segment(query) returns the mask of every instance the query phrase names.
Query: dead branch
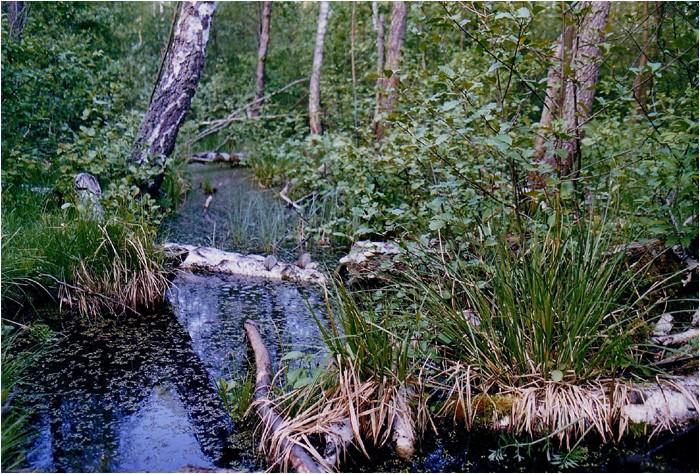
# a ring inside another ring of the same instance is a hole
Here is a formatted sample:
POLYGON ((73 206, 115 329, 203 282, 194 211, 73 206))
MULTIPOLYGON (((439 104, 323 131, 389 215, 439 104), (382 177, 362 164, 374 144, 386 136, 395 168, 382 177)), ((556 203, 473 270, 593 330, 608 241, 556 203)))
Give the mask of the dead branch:
POLYGON ((288 193, 290 188, 290 184, 288 181, 280 192, 279 191, 279 196, 291 207, 292 207, 298 211, 301 210, 301 206, 296 202, 292 200, 288 197, 288 193))
POLYGON ((652 337, 652 341, 657 344, 665 346, 671 346, 684 344, 694 339, 698 338, 699 334, 700 334, 698 328, 692 328, 685 331, 678 333, 671 334, 652 337))
POLYGON ((245 104, 232 112, 225 118, 209 121, 202 122, 200 125, 210 125, 195 136, 191 141, 192 144, 208 136, 226 128, 232 123, 239 119, 240 116, 259 103, 261 103, 274 96, 284 92, 295 85, 308 80, 308 78, 304 77, 291 82, 283 87, 260 98, 245 104))
POLYGON ((240 165, 242 160, 246 157, 246 153, 231 153, 233 154, 218 152, 200 152, 192 155, 186 160, 190 163, 203 163, 226 162, 235 165, 240 165))
MULTIPOLYGON (((256 410, 263 424, 272 432, 280 432, 286 424, 285 420, 277 413, 272 402, 269 397, 272 377, 272 368, 269 353, 262 339, 256 323, 247 319, 244 324, 247 336, 254 353, 256 366, 255 399, 256 410)), ((281 452, 286 453, 286 457, 297 472, 329 472, 318 464, 304 448, 290 440, 288 436, 282 435, 278 441, 281 452)), ((272 462, 276 464, 281 460, 273 458, 272 462)))

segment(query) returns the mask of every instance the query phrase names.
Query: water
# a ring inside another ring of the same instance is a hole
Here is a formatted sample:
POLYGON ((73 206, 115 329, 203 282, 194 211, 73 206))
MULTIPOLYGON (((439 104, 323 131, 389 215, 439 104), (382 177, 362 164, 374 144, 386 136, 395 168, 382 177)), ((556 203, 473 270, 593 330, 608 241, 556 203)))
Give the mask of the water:
MULTIPOLYGON (((210 468, 222 467, 243 471, 265 470, 265 461, 256 456, 251 426, 237 426, 228 415, 217 392, 216 381, 240 376, 249 368, 243 323, 249 318, 258 321, 274 361, 291 350, 306 352, 321 362, 322 344, 313 313, 323 317, 323 305, 318 288, 294 284, 222 275, 178 273, 168 293, 169 306, 156 314, 118 318, 107 315, 99 324, 64 323, 58 340, 31 371, 33 379, 24 384, 19 397, 29 409, 38 434, 27 456, 30 469, 41 471, 174 472, 188 465, 210 468)), ((177 216, 165 225, 165 236, 179 242, 217 246, 231 250, 247 251, 259 250, 262 240, 252 240, 238 249, 230 227, 232 217, 226 210, 234 200, 276 215, 286 225, 295 222, 284 208, 277 205, 273 196, 252 186, 244 172, 224 167, 194 167, 193 188, 177 216), (207 216, 202 211, 205 196, 198 184, 207 179, 219 189, 207 216), (219 235, 212 235, 216 225, 219 235)), ((284 240, 286 252, 293 253, 293 241, 284 240)), ((257 239, 263 231, 247 229, 257 239)), ((278 229, 280 236, 288 232, 278 229)))

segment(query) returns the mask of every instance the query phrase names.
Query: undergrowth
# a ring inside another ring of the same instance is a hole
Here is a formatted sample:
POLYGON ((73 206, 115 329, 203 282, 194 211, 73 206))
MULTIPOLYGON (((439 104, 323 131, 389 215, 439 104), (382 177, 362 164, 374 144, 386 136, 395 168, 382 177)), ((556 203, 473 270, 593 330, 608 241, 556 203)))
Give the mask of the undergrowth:
POLYGON ((23 200, 23 209, 15 208, 4 212, 2 223, 2 270, 3 302, 20 306, 46 299, 47 295, 65 309, 75 310, 81 316, 93 318, 103 314, 111 316, 153 307, 161 300, 167 285, 163 267, 164 256, 155 243, 155 230, 146 222, 134 222, 115 214, 101 221, 89 218, 72 206, 57 208, 44 198, 27 195, 23 200))

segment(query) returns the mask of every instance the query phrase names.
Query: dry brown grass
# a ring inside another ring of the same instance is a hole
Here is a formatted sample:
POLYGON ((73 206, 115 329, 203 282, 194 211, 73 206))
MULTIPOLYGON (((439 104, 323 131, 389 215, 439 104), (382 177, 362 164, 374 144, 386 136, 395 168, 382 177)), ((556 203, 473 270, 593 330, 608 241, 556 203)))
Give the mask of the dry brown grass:
POLYGON ((152 309, 162 301, 168 285, 168 281, 162 268, 162 259, 151 243, 147 242, 145 237, 136 233, 126 236, 116 246, 105 227, 101 227, 102 240, 95 253, 103 260, 107 254, 109 261, 108 266, 102 265, 99 272, 89 262, 81 261, 74 272, 71 283, 60 282, 59 291, 61 306, 66 306, 82 316, 93 319, 105 314, 120 315, 128 311, 137 312, 142 309, 152 309))
POLYGON ((318 463, 330 470, 337 469, 345 456, 347 448, 352 445, 369 457, 367 446, 378 448, 384 446, 392 440, 395 422, 401 417, 410 421, 410 425, 419 431, 424 428, 430 417, 421 385, 411 383, 406 390, 403 385, 386 377, 381 380, 362 380, 357 369, 351 366, 338 367, 334 364, 325 375, 326 384, 322 382, 286 393, 274 400, 275 408, 286 419, 283 428, 274 431, 263 421, 260 426, 261 434, 261 448, 268 457, 278 461, 269 469, 278 468, 286 471, 289 465, 289 449, 283 450, 281 440, 287 439, 305 448, 318 463), (407 404, 402 403, 400 393, 408 394, 407 404))
MULTIPOLYGON (((538 436, 547 434, 568 448, 576 441, 590 433, 595 433, 602 442, 619 441, 630 427, 630 419, 624 408, 634 405, 639 407, 642 402, 652 396, 670 402, 672 396, 677 404, 681 398, 697 412, 698 407, 697 394, 674 379, 657 378, 654 383, 639 384, 613 379, 600 379, 579 384, 546 380, 533 374, 523 378, 522 385, 515 387, 491 380, 485 380, 477 367, 455 362, 431 379, 430 386, 443 395, 445 400, 437 414, 442 417, 451 417, 455 423, 462 422, 467 430, 477 424, 495 429, 506 430, 518 435, 538 436)), ((651 435, 671 429, 679 423, 677 409, 669 406, 664 409, 651 407, 655 421, 649 430, 651 435)))

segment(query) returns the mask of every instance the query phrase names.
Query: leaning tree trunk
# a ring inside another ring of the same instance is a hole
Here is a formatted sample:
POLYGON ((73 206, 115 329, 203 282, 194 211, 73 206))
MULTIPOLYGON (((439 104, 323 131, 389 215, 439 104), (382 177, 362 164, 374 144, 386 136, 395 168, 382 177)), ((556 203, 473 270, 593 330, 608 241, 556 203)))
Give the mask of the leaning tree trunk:
MULTIPOLYGON (((189 108, 203 68, 207 44, 216 2, 181 2, 178 7, 177 16, 173 25, 168 44, 150 102, 149 107, 141 124, 138 135, 129 161, 138 166, 148 165, 162 167, 173 152, 179 129, 189 108)), ((152 194, 157 193, 163 178, 162 172, 150 181, 144 184, 142 189, 152 194)))
POLYGON ((6 3, 6 9, 9 26, 9 36, 12 41, 18 41, 20 40, 26 24, 29 6, 28 6, 27 2, 21 1, 10 1, 6 3))
POLYGON ((382 119, 382 115, 392 112, 395 108, 397 97, 397 90, 399 82, 398 71, 400 67, 401 51, 403 47, 405 36, 407 20, 407 3, 400 1, 392 3, 392 12, 388 43, 388 48, 386 52, 386 59, 384 68, 392 72, 388 79, 383 72, 379 75, 378 82, 377 111, 375 118, 374 129, 376 137, 379 141, 383 136, 387 127, 382 119))
POLYGON ((598 45, 603 41, 605 28, 610 9, 610 2, 584 2, 583 8, 587 10, 578 33, 574 39, 572 56, 573 76, 566 79, 565 96, 562 113, 568 138, 559 140, 555 148, 565 150, 564 158, 555 153, 554 160, 557 169, 561 175, 566 175, 571 171, 576 159, 580 157, 580 143, 582 136, 582 128, 590 117, 600 67, 601 51, 598 45))
POLYGON ((260 28, 259 45, 256 72, 256 80, 255 101, 250 111, 251 117, 259 117, 261 109, 263 105, 265 88, 265 66, 269 41, 270 25, 270 21, 272 5, 272 1, 264 1, 263 6, 260 28))
POLYGON ((319 7, 319 12, 316 39, 310 83, 309 94, 309 118, 310 132, 317 135, 322 133, 322 127, 320 105, 320 86, 321 70, 323 59, 324 40, 326 31, 329 9, 329 5, 328 1, 321 1, 319 7))

